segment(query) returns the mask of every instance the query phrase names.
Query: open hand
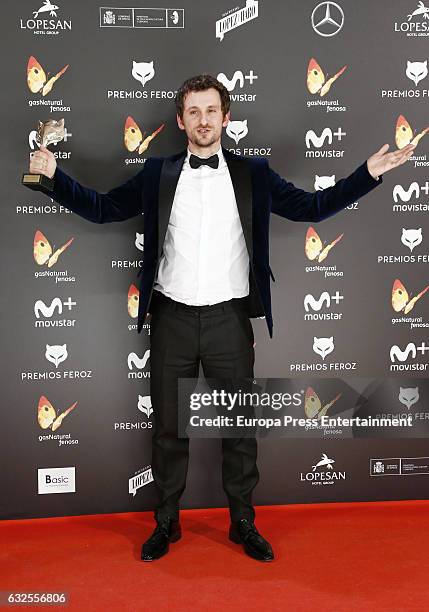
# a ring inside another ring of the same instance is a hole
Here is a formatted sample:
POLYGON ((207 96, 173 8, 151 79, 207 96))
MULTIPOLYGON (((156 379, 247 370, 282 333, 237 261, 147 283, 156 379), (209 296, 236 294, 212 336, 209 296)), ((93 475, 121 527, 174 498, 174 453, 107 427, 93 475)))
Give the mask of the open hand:
POLYGON ((378 151, 368 158, 367 163, 368 171, 374 178, 378 178, 382 174, 404 163, 411 156, 416 145, 410 144, 401 149, 397 149, 396 151, 387 153, 390 144, 384 144, 378 151))

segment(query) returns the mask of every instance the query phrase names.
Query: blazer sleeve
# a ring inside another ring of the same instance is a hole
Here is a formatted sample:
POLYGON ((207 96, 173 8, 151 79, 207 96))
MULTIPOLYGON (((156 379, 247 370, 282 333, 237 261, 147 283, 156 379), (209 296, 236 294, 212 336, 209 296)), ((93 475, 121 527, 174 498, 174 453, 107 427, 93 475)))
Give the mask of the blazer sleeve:
POLYGON ((369 174, 366 159, 352 174, 337 181, 336 184, 323 190, 314 192, 307 192, 297 187, 283 178, 268 166, 268 174, 269 188, 272 200, 271 212, 294 221, 300 221, 317 222, 330 217, 354 202, 382 183, 383 179, 382 174, 376 180, 369 174))
POLYGON ((54 187, 52 191, 46 191, 46 194, 60 204, 82 217, 94 223, 104 223, 127 220, 143 212, 143 201, 142 194, 144 186, 144 168, 129 180, 105 193, 100 193, 95 190, 84 186, 67 174, 57 166, 54 176, 54 187))

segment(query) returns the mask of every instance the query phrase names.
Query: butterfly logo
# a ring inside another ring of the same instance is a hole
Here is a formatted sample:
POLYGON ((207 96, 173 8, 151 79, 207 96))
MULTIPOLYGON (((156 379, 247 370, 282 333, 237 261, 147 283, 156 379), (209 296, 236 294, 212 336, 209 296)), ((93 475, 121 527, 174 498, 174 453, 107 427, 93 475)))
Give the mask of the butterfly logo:
POLYGON ((50 429, 55 432, 61 425, 65 417, 77 406, 77 401, 63 412, 57 416, 56 412, 50 401, 46 397, 42 395, 39 400, 38 405, 38 415, 37 417, 39 425, 42 429, 50 429))
POLYGON ((304 405, 305 413, 307 418, 315 418, 319 420, 324 416, 325 416, 329 408, 340 398, 342 394, 340 393, 332 400, 323 407, 320 398, 312 387, 308 387, 305 394, 304 405))
POLYGON ((321 98, 328 93, 332 85, 343 73, 347 67, 346 65, 330 78, 327 81, 323 70, 314 58, 311 58, 308 65, 307 74, 307 85, 308 91, 312 94, 320 93, 321 98))
POLYGON ((51 91, 53 86, 58 79, 65 73, 69 66, 68 64, 61 69, 57 74, 48 79, 46 74, 43 68, 34 56, 30 56, 27 66, 27 83, 28 87, 32 93, 41 93, 44 97, 51 91))
POLYGON ((129 288, 128 293, 128 311, 129 315, 133 318, 137 318, 138 314, 139 302, 139 291, 136 286, 132 283, 129 288))
POLYGON ((48 240, 40 230, 36 230, 33 245, 33 253, 35 262, 39 265, 44 265, 46 262, 49 268, 50 267, 57 263, 58 258, 70 245, 74 239, 73 237, 69 240, 61 247, 54 252, 52 247, 48 240))
POLYGON ((395 132, 395 141, 399 150, 411 143, 417 145, 423 136, 429 131, 429 127, 427 127, 415 136, 413 138, 413 131, 409 123, 403 115, 399 115, 396 125, 395 132))
POLYGON ((312 261, 316 260, 321 263, 327 256, 331 249, 343 238, 344 234, 340 234, 336 239, 329 244, 324 247, 322 242, 318 234, 311 225, 306 233, 305 244, 305 253, 308 259, 312 261))
POLYGON ((142 133, 139 127, 135 121, 131 116, 128 116, 125 122, 124 133, 124 143, 127 150, 131 152, 138 151, 140 155, 147 149, 150 143, 164 127, 164 123, 159 126, 153 133, 146 137, 145 138, 146 132, 142 133))
POLYGON ((429 285, 427 286, 419 293, 410 300, 409 295, 405 287, 402 282, 398 279, 396 279, 393 284, 391 302, 392 300, 392 306, 395 312, 399 312, 403 311, 407 315, 414 307, 416 303, 429 289, 429 285))

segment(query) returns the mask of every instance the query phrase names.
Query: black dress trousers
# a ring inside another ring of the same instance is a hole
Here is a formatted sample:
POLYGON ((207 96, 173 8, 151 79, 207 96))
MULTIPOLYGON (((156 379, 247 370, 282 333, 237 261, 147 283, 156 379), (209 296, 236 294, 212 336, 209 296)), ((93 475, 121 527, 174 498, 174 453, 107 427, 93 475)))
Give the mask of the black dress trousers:
MULTIPOLYGON (((185 488, 189 456, 189 438, 178 438, 178 378, 198 378, 200 360, 205 378, 254 378, 254 340, 253 329, 242 298, 205 306, 191 306, 172 300, 154 289, 150 307, 151 316, 150 355, 151 369, 150 388, 154 422, 152 445, 152 472, 159 499, 154 516, 158 521, 168 515, 177 520, 179 516, 179 500, 185 488)), ((257 442, 255 438, 246 436, 241 438, 222 438, 222 482, 229 504, 231 520, 236 521, 243 517, 254 521, 255 514, 251 501, 252 492, 260 477, 256 464, 257 452, 257 442)))

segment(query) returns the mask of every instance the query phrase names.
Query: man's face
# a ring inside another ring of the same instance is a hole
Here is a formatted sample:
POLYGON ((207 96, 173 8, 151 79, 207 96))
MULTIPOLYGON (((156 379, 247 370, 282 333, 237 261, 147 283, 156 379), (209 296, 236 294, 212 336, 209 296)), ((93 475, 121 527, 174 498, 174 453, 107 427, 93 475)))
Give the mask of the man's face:
POLYGON ((185 131, 190 142, 200 147, 208 147, 221 140, 222 127, 226 126, 231 118, 229 112, 223 117, 221 106, 221 100, 219 92, 213 88, 202 91, 191 91, 185 96, 184 103, 183 117, 181 118, 177 114, 177 120, 179 128, 185 131))

